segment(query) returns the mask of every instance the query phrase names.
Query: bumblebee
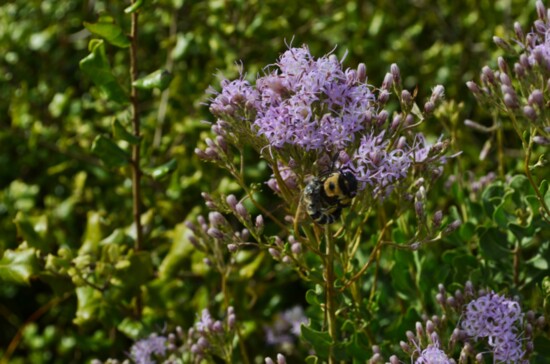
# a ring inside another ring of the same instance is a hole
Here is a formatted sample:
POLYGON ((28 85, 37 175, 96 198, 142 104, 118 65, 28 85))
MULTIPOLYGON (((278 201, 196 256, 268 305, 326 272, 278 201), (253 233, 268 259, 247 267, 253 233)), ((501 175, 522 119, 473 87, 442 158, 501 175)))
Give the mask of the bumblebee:
POLYGON ((343 207, 349 206, 353 198, 357 192, 357 180, 351 172, 338 171, 321 178, 315 177, 309 182, 305 188, 303 197, 307 212, 313 220, 320 224, 328 224, 332 223, 339 218, 343 207))

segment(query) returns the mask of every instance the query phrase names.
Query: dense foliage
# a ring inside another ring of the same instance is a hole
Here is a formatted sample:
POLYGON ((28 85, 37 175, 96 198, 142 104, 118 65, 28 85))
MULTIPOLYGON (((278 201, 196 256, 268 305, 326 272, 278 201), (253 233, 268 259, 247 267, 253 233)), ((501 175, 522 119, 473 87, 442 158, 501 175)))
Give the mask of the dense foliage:
POLYGON ((202 1, 168 0, 120 2, 92 1, 15 0, 0 6, 0 151, 0 363, 71 363, 124 361, 182 363, 389 362, 442 363, 513 362, 550 363, 550 275, 550 193, 547 161, 550 142, 550 15, 542 2, 526 1, 202 1), (328 181, 335 181, 341 191, 337 197, 323 196, 328 181))

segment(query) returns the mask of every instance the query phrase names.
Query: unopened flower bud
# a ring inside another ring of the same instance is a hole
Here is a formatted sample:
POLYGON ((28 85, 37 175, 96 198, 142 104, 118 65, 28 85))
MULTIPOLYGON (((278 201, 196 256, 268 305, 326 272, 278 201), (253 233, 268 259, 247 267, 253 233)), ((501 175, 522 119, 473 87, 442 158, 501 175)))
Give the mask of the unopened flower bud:
POLYGON ((443 214, 441 210, 439 210, 434 214, 432 223, 434 228, 439 228, 441 224, 443 216, 443 214))
POLYGON ((398 149, 403 149, 405 148, 407 144, 406 142, 406 138, 405 136, 401 136, 398 140, 396 147, 398 149))
POLYGON ((461 224, 462 224, 460 220, 455 220, 445 228, 445 233, 450 233, 454 231, 459 228, 461 224))
POLYGON ((488 66, 484 66, 482 69, 482 78, 484 77, 487 83, 494 84, 495 84, 495 77, 494 73, 488 66))
POLYGON ((514 51, 510 44, 501 38, 497 36, 493 36, 493 42, 500 48, 509 53, 514 51))
POLYGON ((539 19, 544 20, 545 20, 547 16, 546 9, 544 4, 541 0, 537 0, 536 5, 536 9, 539 19))
POLYGON ((444 86, 440 85, 436 85, 432 91, 432 94, 430 98, 430 101, 435 104, 436 103, 440 101, 444 96, 444 90, 445 92, 444 86))
POLYGON ((223 325, 221 321, 215 321, 213 325, 212 326, 212 330, 213 332, 222 333, 223 331, 223 325))
POLYGON ((535 121, 537 118, 537 114, 535 110, 532 106, 527 105, 523 107, 523 112, 526 117, 533 121, 535 121))
POLYGON ((242 203, 239 202, 235 207, 235 209, 236 213, 242 217, 243 219, 247 220, 249 219, 249 215, 248 212, 242 203))
POLYGON ((381 88, 383 90, 390 90, 393 84, 393 77, 391 73, 386 73, 381 88))
POLYGON ((277 260, 279 260, 281 258, 281 254, 279 250, 273 248, 269 248, 268 251, 273 258, 277 260))
POLYGON ((360 63, 357 68, 357 78, 359 82, 363 83, 366 81, 367 77, 367 68, 365 64, 366 63, 360 63))
POLYGON ((227 144, 224 137, 220 135, 217 135, 216 138, 216 142, 220 148, 223 152, 227 152, 227 144))
POLYGON ((476 83, 472 81, 468 81, 467 83, 466 81, 466 85, 471 92, 476 96, 481 95, 481 91, 477 84, 476 83))
POLYGON ((216 227, 222 226, 226 224, 226 221, 222 214, 217 211, 213 211, 209 213, 209 219, 210 223, 212 226, 218 228, 216 227))
POLYGON ((416 322, 415 325, 416 333, 418 338, 422 338, 424 336, 424 332, 423 327, 421 322, 416 322))
POLYGON ((542 136, 536 136, 534 137, 533 138, 533 142, 537 144, 546 146, 550 145, 550 139, 546 137, 542 136))
POLYGON ((411 348, 409 344, 403 341, 399 341, 401 342, 399 343, 402 350, 407 353, 411 351, 411 348))
POLYGON ((377 120, 378 125, 380 126, 384 124, 388 118, 389 114, 386 110, 382 110, 378 115, 377 120))
POLYGON ((286 364, 286 359, 282 354, 278 353, 277 356, 277 364, 286 364))
POLYGON ((231 194, 226 197, 226 201, 229 206, 232 210, 236 210, 235 209, 238 202, 237 198, 232 194, 231 194))
POLYGON ((540 316, 536 321, 536 324, 538 328, 542 329, 545 325, 545 320, 544 316, 540 316))
POLYGON ((284 257, 283 255, 282 262, 286 264, 291 264, 292 262, 292 258, 290 256, 286 255, 284 257))
POLYGON ((207 234, 213 238, 218 239, 223 239, 224 235, 223 234, 219 229, 215 228, 210 228, 207 230, 207 234))
POLYGON ((291 251, 295 254, 301 254, 302 250, 302 248, 301 244, 296 242, 291 245, 291 251))
POLYGON ((520 79, 524 77, 525 75, 525 71, 524 67, 520 64, 519 63, 515 63, 514 66, 514 72, 516 75, 516 77, 520 79))
POLYGON ((238 245, 233 243, 231 243, 227 245, 227 247, 230 253, 234 253, 238 251, 238 245))
POLYGON ((388 91, 384 89, 380 91, 378 98, 378 102, 383 105, 384 104, 385 104, 388 102, 390 95, 389 91, 388 91))
POLYGON ((511 87, 512 86, 511 81, 509 77, 506 73, 500 73, 499 77, 502 84, 506 85, 511 87))
POLYGON ((424 106, 424 110, 427 114, 431 114, 434 110, 435 108, 435 104, 433 102, 429 101, 427 102, 426 102, 424 106))
POLYGON ((255 227, 260 230, 263 229, 264 225, 264 220, 262 215, 260 214, 261 215, 257 215, 255 221, 255 227))
POLYGON ((409 108, 412 103, 413 99, 412 96, 408 90, 402 90, 401 95, 401 102, 409 108))
POLYGON ((408 114, 405 119, 405 126, 409 126, 413 124, 414 122, 414 116, 412 114, 408 114))
POLYGON ((394 84, 398 85, 398 87, 401 83, 401 79, 400 70, 396 63, 392 63, 390 67, 390 71, 392 75, 394 84))
POLYGON ((403 119, 402 115, 400 114, 395 114, 395 116, 394 116, 390 127, 391 127, 392 130, 397 130, 401 124, 403 119))
POLYGON ((541 108, 543 107, 544 103, 544 98, 543 93, 538 89, 536 89, 532 91, 528 98, 528 103, 532 106, 536 104, 537 105, 541 108))
POLYGON ((512 109, 518 108, 519 106, 519 102, 515 93, 505 93, 503 98, 504 100, 504 104, 508 107, 512 109))
POLYGON ((393 355, 392 355, 389 360, 390 360, 390 364, 399 364, 401 363, 397 356, 393 355))

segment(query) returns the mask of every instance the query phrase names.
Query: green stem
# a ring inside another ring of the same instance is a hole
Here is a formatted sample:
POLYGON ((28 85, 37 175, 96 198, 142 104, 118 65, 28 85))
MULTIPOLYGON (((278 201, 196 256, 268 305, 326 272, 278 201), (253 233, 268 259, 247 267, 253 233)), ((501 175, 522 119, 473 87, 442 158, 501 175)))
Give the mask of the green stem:
POLYGON ((531 155, 533 143, 533 133, 536 131, 532 128, 530 132, 529 139, 529 143, 522 142, 525 149, 525 156, 524 167, 525 173, 529 181, 535 192, 540 204, 542 208, 546 214, 546 218, 543 213, 540 214, 544 216, 542 216, 547 222, 550 217, 550 209, 546 204, 544 198, 541 193, 539 189, 532 176, 529 166, 531 155))
MULTIPOLYGON (((337 333, 335 293, 334 285, 335 279, 334 271, 335 251, 335 245, 330 229, 326 228, 325 231, 326 248, 325 263, 326 289, 326 302, 325 306, 326 310, 328 331, 333 343, 337 343, 337 333)), ((335 360, 333 350, 333 346, 331 346, 328 360, 329 364, 335 363, 335 360)))
MULTIPOLYGON (((132 159, 131 163, 132 177, 133 218, 136 231, 136 235, 134 248, 136 252, 142 249, 143 243, 143 231, 141 223, 141 205, 140 201, 141 193, 141 177, 142 173, 140 167, 140 143, 137 143, 132 146, 132 159)), ((138 12, 131 13, 131 30, 130 37, 131 41, 130 48, 130 62, 131 88, 130 100, 131 100, 133 134, 140 139, 140 128, 139 111, 137 94, 137 90, 133 85, 138 78, 137 63, 137 47, 138 25, 138 12)), ((137 317, 141 317, 142 309, 142 301, 141 292, 138 292, 136 299, 136 313, 137 317)), ((136 1, 132 0, 132 4, 136 1)))

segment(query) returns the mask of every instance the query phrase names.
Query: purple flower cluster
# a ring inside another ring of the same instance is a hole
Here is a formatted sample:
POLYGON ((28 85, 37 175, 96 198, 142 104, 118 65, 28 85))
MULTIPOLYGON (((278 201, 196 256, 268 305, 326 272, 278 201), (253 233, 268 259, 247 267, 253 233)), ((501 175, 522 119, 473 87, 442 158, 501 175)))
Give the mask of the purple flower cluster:
POLYGON ((266 137, 269 145, 279 149, 288 146, 297 146, 308 151, 313 150, 331 152, 342 150, 355 141, 356 135, 367 127, 367 113, 372 109, 375 98, 369 87, 365 82, 366 76, 359 75, 355 70, 343 70, 341 62, 333 55, 328 55, 315 59, 307 47, 289 49, 280 57, 275 69, 257 79, 255 88, 242 79, 222 82, 222 91, 212 100, 210 108, 213 114, 221 118, 229 116, 237 119, 252 115, 246 111, 254 111, 253 128, 259 135, 266 137))
POLYGON ((300 335, 301 331, 301 325, 309 323, 301 306, 296 306, 283 312, 277 316, 274 323, 270 326, 264 328, 266 336, 267 343, 271 345, 280 345, 293 344, 300 335))
POLYGON ((439 348, 439 339, 435 331, 431 336, 432 344, 429 344, 427 348, 422 351, 420 355, 415 362, 415 364, 450 364, 452 363, 445 352, 439 348))
POLYGON ((529 38, 526 47, 528 54, 529 63, 533 66, 539 64, 544 67, 546 71, 550 71, 550 12, 548 12, 541 0, 536 3, 539 19, 535 21, 532 32, 528 34, 529 38))
POLYGON ((198 363, 202 359, 214 355, 225 359, 229 358, 232 345, 232 339, 230 334, 234 331, 236 323, 236 317, 233 307, 227 308, 227 315, 225 320, 214 320, 211 315, 208 309, 203 310, 199 319, 195 324, 188 332, 187 344, 198 363))
POLYGON ((133 361, 137 364, 153 364, 157 362, 152 359, 152 355, 164 356, 166 352, 167 348, 166 344, 167 342, 167 338, 163 336, 157 336, 155 333, 148 338, 137 341, 130 349, 130 356, 133 361))
POLYGON ((517 361, 521 359, 526 352, 522 349, 522 343, 519 338, 519 328, 522 324, 523 316, 519 303, 513 300, 506 299, 506 298, 493 292, 490 292, 468 303, 464 311, 461 326, 467 335, 475 340, 482 338, 488 338, 488 343, 493 349, 495 359, 501 361, 517 361))

